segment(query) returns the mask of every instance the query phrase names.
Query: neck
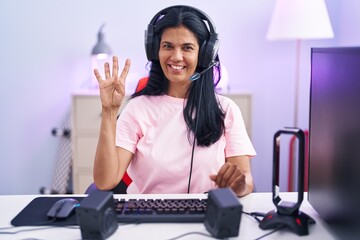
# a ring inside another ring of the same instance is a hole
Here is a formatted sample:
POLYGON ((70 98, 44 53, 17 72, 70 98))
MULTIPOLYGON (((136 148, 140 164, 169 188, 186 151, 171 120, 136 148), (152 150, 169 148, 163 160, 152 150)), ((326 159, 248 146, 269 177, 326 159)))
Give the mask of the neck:
POLYGON ((187 98, 188 89, 189 89, 191 82, 187 83, 189 84, 183 85, 170 83, 169 86, 167 94, 168 95, 172 97, 179 98, 183 98, 183 99, 187 98))

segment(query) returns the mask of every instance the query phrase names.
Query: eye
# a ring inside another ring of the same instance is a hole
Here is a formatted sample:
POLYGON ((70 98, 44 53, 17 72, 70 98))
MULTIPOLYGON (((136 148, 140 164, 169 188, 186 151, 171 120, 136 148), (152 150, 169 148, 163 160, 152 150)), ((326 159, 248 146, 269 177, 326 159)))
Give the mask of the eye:
POLYGON ((163 43, 162 46, 162 48, 167 49, 171 49, 172 47, 173 46, 169 43, 163 43))
POLYGON ((185 45, 183 48, 184 50, 189 51, 193 50, 194 48, 190 45, 185 45))

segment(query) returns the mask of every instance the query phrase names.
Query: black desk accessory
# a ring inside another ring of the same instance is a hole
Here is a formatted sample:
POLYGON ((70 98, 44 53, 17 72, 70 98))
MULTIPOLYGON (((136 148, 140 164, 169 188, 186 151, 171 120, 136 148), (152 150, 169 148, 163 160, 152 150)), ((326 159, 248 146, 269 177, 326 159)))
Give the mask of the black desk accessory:
POLYGON ((80 206, 76 210, 77 219, 81 230, 82 239, 89 239, 103 240, 107 238, 113 234, 117 230, 118 226, 114 203, 113 193, 110 191, 104 191, 96 190, 91 192, 88 196, 81 201, 80 206))
POLYGON ((303 200, 304 184, 304 171, 305 137, 304 133, 301 129, 295 128, 287 128, 278 131, 274 136, 273 151, 273 183, 272 190, 273 202, 276 207, 276 210, 271 211, 266 214, 260 223, 259 227, 262 229, 272 229, 286 227, 300 236, 307 235, 309 234, 308 229, 308 225, 316 222, 311 217, 299 210, 301 204, 303 200), (298 139, 299 146, 298 147, 298 199, 296 203, 284 201, 283 202, 279 195, 280 190, 279 185, 279 166, 280 144, 280 134, 290 134, 295 135, 298 139))
MULTIPOLYGON (((69 217, 65 219, 61 219, 54 221, 49 220, 47 214, 51 207, 58 201, 62 199, 66 199, 70 197, 57 197, 59 196, 53 197, 42 196, 34 199, 27 205, 10 221, 13 226, 63 226, 78 225, 75 213, 69 217)), ((85 197, 71 197, 79 201, 80 201, 85 197)))
POLYGON ((238 236, 241 218, 242 210, 242 206, 234 192, 229 188, 220 188, 213 190, 209 191, 207 205, 207 210, 205 214, 205 219, 204 224, 207 230, 213 237, 221 239, 225 238, 238 236))
POLYGON ((73 198, 66 198, 64 199, 58 200, 58 201, 54 203, 54 204, 47 213, 48 218, 57 220, 58 219, 62 219, 60 220, 66 219, 72 216, 75 212, 76 207, 80 206, 79 205, 79 201, 73 198))

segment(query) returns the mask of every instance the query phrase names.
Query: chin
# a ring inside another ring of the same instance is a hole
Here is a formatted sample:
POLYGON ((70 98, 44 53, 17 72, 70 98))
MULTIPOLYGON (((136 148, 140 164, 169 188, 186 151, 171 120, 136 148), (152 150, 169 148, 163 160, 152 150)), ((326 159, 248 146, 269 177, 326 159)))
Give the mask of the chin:
POLYGON ((166 76, 169 81, 175 83, 177 83, 189 81, 189 76, 177 75, 169 75, 171 76, 166 76))

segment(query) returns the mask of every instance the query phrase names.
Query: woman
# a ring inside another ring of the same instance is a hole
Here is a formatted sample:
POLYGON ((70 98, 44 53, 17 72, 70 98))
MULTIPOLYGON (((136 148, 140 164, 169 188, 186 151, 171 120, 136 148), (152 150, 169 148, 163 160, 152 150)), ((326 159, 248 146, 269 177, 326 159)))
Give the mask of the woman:
POLYGON ((248 137, 240 111, 236 104, 228 98, 215 94, 214 87, 214 68, 219 71, 214 60, 218 60, 217 51, 218 39, 211 21, 202 11, 186 6, 174 6, 161 11, 153 18, 147 30, 146 46, 147 56, 151 64, 148 84, 144 89, 133 95, 117 121, 117 114, 125 95, 125 80, 131 64, 128 58, 119 77, 117 56, 113 58, 112 72, 108 63, 105 64, 105 80, 96 69, 95 75, 99 82, 100 93, 102 104, 102 119, 99 140, 94 163, 94 180, 97 187, 102 190, 111 189, 119 183, 126 170, 133 180, 128 189, 128 193, 204 193, 216 187, 230 187, 239 196, 243 196, 253 191, 253 181, 250 166, 250 157, 256 154, 248 137), (201 72, 200 77, 197 81, 189 81, 196 72, 201 72))

